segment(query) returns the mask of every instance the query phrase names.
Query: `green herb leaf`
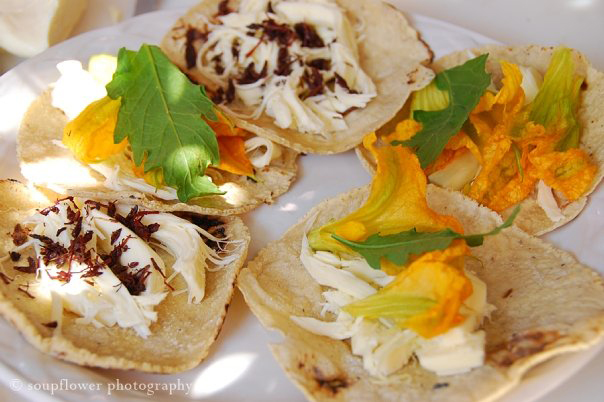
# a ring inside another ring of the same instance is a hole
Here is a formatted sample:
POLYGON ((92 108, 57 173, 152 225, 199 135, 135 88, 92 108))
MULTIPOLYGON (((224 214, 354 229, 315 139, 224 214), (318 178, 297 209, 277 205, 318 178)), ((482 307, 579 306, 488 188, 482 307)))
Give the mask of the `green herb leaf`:
POLYGON ((177 190, 179 200, 185 202, 194 197, 224 193, 204 175, 209 164, 217 165, 219 161, 218 145, 214 132, 202 118, 217 119, 213 109, 213 104, 201 86, 193 84, 163 53, 158 47, 144 44, 137 53, 123 48, 119 51, 117 68, 112 80, 107 86, 108 95, 113 99, 122 98, 113 140, 117 143, 127 137, 133 152, 134 161, 137 166, 144 162, 145 172, 158 168, 162 169, 165 183, 177 190))
POLYGON ((444 250, 456 239, 464 239, 470 248, 482 245, 485 236, 495 235, 512 224, 520 210, 518 205, 513 212, 503 224, 487 233, 468 235, 462 235, 448 228, 438 232, 417 232, 415 228, 395 234, 383 236, 374 233, 363 242, 353 242, 334 234, 332 237, 362 255, 373 269, 381 269, 381 259, 385 258, 397 265, 404 265, 411 254, 418 254, 435 250, 444 250))
POLYGON ((386 258, 399 266, 406 263, 410 254, 419 254, 428 251, 446 249, 454 239, 460 235, 450 229, 437 232, 417 232, 415 228, 395 234, 384 236, 383 237, 378 234, 374 234, 367 238, 364 242, 358 243, 347 240, 337 235, 331 235, 337 240, 363 256, 371 267, 375 269, 380 269, 380 261, 382 257, 386 258))
POLYGON ((476 247, 482 245, 485 237, 499 234, 503 229, 510 227, 513 223, 517 216, 520 211, 520 207, 521 206, 517 205, 510 216, 505 220, 503 224, 486 233, 482 234, 466 235, 457 235, 461 238, 465 239, 468 246, 472 247, 476 247))
MULTIPOLYGON (((478 103, 491 81, 490 75, 485 71, 485 67, 488 54, 484 54, 458 66, 444 71, 436 75, 435 80, 437 89, 447 91, 449 100, 447 108, 435 111, 415 110, 412 117, 422 124, 422 129, 410 139, 405 141, 393 141, 391 145, 402 145, 415 148, 422 168, 425 168, 435 160, 445 147, 449 139, 459 131, 471 112, 478 103)), ((429 85, 425 91, 435 91, 429 85)))

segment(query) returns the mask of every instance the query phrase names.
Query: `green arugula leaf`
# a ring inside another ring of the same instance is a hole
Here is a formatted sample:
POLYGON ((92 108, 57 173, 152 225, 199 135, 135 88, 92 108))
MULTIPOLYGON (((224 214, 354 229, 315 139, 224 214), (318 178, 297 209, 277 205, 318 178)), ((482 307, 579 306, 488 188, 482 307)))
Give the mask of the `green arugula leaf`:
POLYGON ((117 68, 112 80, 107 86, 108 95, 113 99, 122 98, 113 140, 118 143, 127 137, 132 149, 135 164, 139 167, 144 160, 145 172, 161 167, 166 185, 176 188, 179 200, 185 202, 194 197, 224 193, 204 175, 206 169, 210 164, 217 165, 220 159, 217 140, 213 131, 202 117, 213 120, 217 119, 213 109, 213 104, 201 86, 192 83, 164 54, 158 47, 145 44, 136 52, 123 48, 119 51, 117 68))
POLYGON ((468 235, 462 235, 448 228, 438 232, 417 232, 415 228, 395 234, 383 236, 374 233, 363 242, 353 242, 334 234, 332 237, 362 255, 373 269, 381 269, 381 259, 385 258, 397 265, 404 265, 411 254, 418 254, 435 250, 444 250, 456 239, 464 239, 470 248, 482 245, 485 237, 495 235, 512 224, 520 210, 518 205, 504 223, 487 233, 468 235))
POLYGON ((457 235, 461 238, 465 239, 468 246, 473 247, 482 246, 485 236, 491 236, 499 234, 503 229, 510 227, 513 223, 517 216, 520 211, 520 207, 521 206, 517 205, 510 216, 505 220, 503 224, 486 233, 482 234, 466 235, 457 235))
POLYGON ((437 232, 418 232, 414 229, 383 237, 378 234, 374 234, 367 238, 364 242, 358 243, 347 240, 337 235, 331 235, 337 240, 363 256, 371 267, 375 269, 380 269, 380 260, 383 257, 398 265, 404 265, 407 261, 410 254, 419 254, 428 251, 446 249, 450 244, 459 234, 449 229, 437 232))
MULTIPOLYGON (((393 141, 391 145, 402 145, 415 148, 422 168, 425 168, 433 162, 444 149, 449 139, 459 131, 471 112, 478 103, 491 81, 490 75, 485 71, 485 67, 488 54, 483 54, 459 66, 444 71, 436 75, 435 82, 437 89, 447 91, 449 100, 447 107, 441 110, 432 111, 418 110, 413 111, 413 118, 422 124, 422 129, 410 139, 405 141, 393 141)), ((427 90, 434 90, 429 85, 427 90)))

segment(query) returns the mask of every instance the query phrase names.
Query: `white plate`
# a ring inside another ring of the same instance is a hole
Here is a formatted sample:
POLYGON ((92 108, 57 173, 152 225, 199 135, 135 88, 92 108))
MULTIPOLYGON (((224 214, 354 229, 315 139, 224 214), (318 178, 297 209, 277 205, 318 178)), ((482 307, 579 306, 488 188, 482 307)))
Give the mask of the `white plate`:
MULTIPOLYGON (((6 322, 0 320, 0 384, 0 399, 63 400, 78 401, 85 397, 100 401, 118 397, 122 400, 137 400, 152 397, 163 399, 170 395, 175 400, 195 399, 267 401, 303 401, 303 396, 287 379, 270 354, 266 343, 279 338, 273 333, 267 333, 245 306, 241 296, 238 292, 231 305, 223 330, 207 360, 197 368, 178 375, 151 375, 114 370, 89 369, 65 363, 37 352, 6 322), (172 392, 160 389, 169 386, 180 388, 172 392), (149 386, 159 388, 150 392, 149 386), (131 391, 144 387, 142 392, 131 391)), ((15 153, 15 138, 21 117, 29 104, 39 93, 58 78, 55 63, 67 59, 78 59, 85 62, 91 55, 102 52, 116 53, 120 47, 137 48, 142 43, 157 43, 183 10, 171 10, 142 15, 116 26, 84 34, 58 45, 23 63, 0 78, 0 171, 4 177, 20 178, 15 153)), ((370 178, 361 166, 353 152, 330 156, 301 156, 299 177, 288 193, 282 196, 272 206, 263 206, 243 217, 252 231, 251 257, 268 242, 277 239, 309 209, 324 199, 368 183, 370 178)), ((600 190, 592 198, 588 207, 578 219, 549 237, 555 243, 575 253, 584 262, 594 266, 604 259, 596 244, 604 242, 603 218, 599 212, 604 205, 604 194, 600 190)), ((522 384, 506 396, 504 400, 534 400, 570 376, 597 353, 592 349, 555 360, 534 370, 522 384)), ((494 41, 479 34, 437 20, 415 16, 412 21, 438 57, 449 52, 494 41)))

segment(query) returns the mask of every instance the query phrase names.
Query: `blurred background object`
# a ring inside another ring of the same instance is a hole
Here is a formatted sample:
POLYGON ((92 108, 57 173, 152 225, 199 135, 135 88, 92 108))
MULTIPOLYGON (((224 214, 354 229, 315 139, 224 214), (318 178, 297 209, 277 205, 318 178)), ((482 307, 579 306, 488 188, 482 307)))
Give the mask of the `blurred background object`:
MULTIPOLYGON (((134 15, 136 7, 136 0, 0 0, 0 74, 6 71, 26 58, 33 56, 43 51, 47 48, 72 36, 91 30, 115 24, 134 15)), ((141 0, 145 3, 153 4, 153 1, 141 0)))
POLYGON ((29 57, 36 55, 50 46, 67 38, 84 12, 88 4, 88 0, 1 0, 0 5, 0 46, 5 50, 18 56, 29 57))
MULTIPOLYGON (((499 41, 510 44, 537 43, 548 45, 566 45, 577 49, 585 53, 597 68, 604 69, 604 54, 601 50, 600 38, 604 37, 604 0, 540 0, 536 1, 516 0, 501 1, 495 0, 386 0, 409 13, 416 13, 443 20, 480 33, 499 41)), ((22 0, 0 0, 0 18, 4 25, 13 10, 20 10, 29 15, 40 14, 43 9, 56 11, 52 14, 46 14, 46 35, 53 22, 53 15, 60 21, 60 5, 88 3, 79 21, 70 30, 68 22, 59 24, 57 29, 64 31, 72 30, 69 36, 74 36, 87 31, 111 25, 133 16, 159 10, 178 9, 185 9, 193 6, 201 0, 22 0)), ((0 75, 24 59, 0 50, 0 75)), ((34 31, 43 30, 42 25, 14 25, 19 35, 32 36, 34 31)), ((0 49, 4 46, 5 37, 4 28, 0 27, 0 49)), ((63 12, 73 17, 74 10, 69 9, 63 12)))

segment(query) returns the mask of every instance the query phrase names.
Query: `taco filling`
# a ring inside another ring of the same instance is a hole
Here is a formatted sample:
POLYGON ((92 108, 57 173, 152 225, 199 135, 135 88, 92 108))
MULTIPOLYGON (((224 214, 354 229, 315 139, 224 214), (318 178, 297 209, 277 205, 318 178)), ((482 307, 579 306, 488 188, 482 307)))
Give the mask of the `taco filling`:
POLYGON ((484 69, 488 55, 484 54, 461 65, 441 72, 430 85, 412 95, 410 106, 411 118, 398 124, 396 132, 386 137, 387 142, 415 147, 422 166, 431 182, 450 189, 460 190, 472 198, 496 211, 501 212, 519 203, 536 191, 536 201, 552 222, 565 218, 560 209, 589 192, 599 169, 591 156, 580 147, 581 125, 578 115, 585 76, 577 69, 572 50, 558 47, 554 52, 544 75, 532 67, 499 60, 502 78, 500 83, 495 83, 484 69))
POLYGON ((69 121, 63 131, 62 145, 70 149, 77 159, 105 177, 104 186, 115 191, 135 190, 163 200, 178 200, 185 202, 200 196, 223 194, 229 190, 228 183, 223 177, 224 172, 256 180, 256 172, 265 168, 282 155, 279 145, 234 126, 232 122, 216 109, 202 88, 192 83, 154 46, 143 45, 138 52, 122 49, 118 58, 106 55, 93 56, 90 61, 88 71, 83 69, 80 62, 73 60, 58 63, 61 76, 52 89, 52 105, 64 111, 69 121))
POLYGON ((297 1, 285 0, 244 0, 233 10, 226 1, 222 1, 212 18, 203 17, 205 29, 190 28, 186 35, 186 60, 188 69, 195 67, 216 89, 213 100, 224 105, 236 115, 241 115, 228 106, 235 101, 250 109, 251 114, 239 117, 256 119, 263 113, 273 118, 276 125, 284 129, 290 128, 300 132, 324 135, 328 132, 348 129, 344 116, 352 110, 363 108, 376 94, 376 88, 370 77, 360 67, 355 30, 342 9, 332 0, 297 1), (198 50, 193 46, 193 42, 201 44, 198 50))
POLYGON ((515 214, 502 225, 488 233, 465 235, 461 224, 453 217, 439 214, 429 208, 426 199, 426 179, 416 156, 407 147, 377 146, 375 133, 366 137, 364 143, 377 160, 378 166, 367 201, 362 207, 343 218, 308 232, 302 241, 301 262, 312 277, 325 288, 322 314, 326 320, 292 315, 292 320, 308 331, 340 340, 349 339, 352 353, 362 357, 364 368, 374 376, 385 377, 404 367, 414 355, 424 368, 439 375, 451 375, 465 372, 484 363, 485 332, 480 329, 483 320, 489 316, 494 307, 488 304, 486 284, 466 267, 466 259, 471 258, 470 247, 482 245, 484 236, 493 235, 512 224, 515 214))
MULTIPOLYGON (((199 304, 204 298, 206 269, 219 270, 238 258, 238 248, 242 241, 228 238, 220 228, 220 221, 214 222, 213 234, 192 222, 172 214, 140 209, 136 206, 76 199, 68 197, 40 210, 15 227, 12 233, 14 248, 0 260, 2 265, 11 264, 19 274, 29 279, 16 289, 28 297, 52 306, 48 326, 60 330, 64 310, 79 316, 76 322, 101 327, 131 328, 139 337, 146 338, 151 334, 151 327, 158 319, 156 308, 171 291, 174 297, 186 292, 188 303, 199 304), (176 276, 181 276, 187 287, 177 289, 171 285, 176 276), (173 264, 168 267, 160 255, 165 252, 174 258, 173 264)), ((1 268, 3 282, 9 283, 13 280, 1 268)))

